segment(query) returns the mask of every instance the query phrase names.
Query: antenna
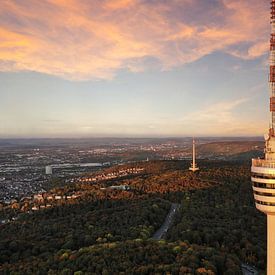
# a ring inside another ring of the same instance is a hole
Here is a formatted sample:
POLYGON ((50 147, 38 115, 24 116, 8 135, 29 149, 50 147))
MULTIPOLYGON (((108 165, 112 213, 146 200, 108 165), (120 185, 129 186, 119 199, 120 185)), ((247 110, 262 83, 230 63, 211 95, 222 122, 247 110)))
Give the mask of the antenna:
POLYGON ((193 137, 192 150, 192 160, 191 167, 189 169, 190 171, 195 172, 199 170, 199 169, 196 164, 196 157, 195 144, 195 140, 193 137))

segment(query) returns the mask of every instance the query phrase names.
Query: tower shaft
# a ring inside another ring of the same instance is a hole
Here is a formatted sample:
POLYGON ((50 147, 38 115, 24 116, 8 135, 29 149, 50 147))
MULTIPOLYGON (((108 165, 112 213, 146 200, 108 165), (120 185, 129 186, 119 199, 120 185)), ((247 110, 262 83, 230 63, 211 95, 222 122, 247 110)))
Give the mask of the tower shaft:
POLYGON ((271 27, 270 48, 270 56, 269 60, 270 62, 269 77, 270 97, 270 110, 271 114, 270 123, 270 131, 269 135, 274 136, 275 122, 275 1, 272 0, 271 5, 271 27))
POLYGON ((252 159, 251 176, 252 184, 256 208, 267 215, 267 275, 275 275, 275 137, 274 133, 275 125, 275 0, 272 0, 271 5, 271 28, 270 51, 269 87, 270 93, 270 123, 268 135, 265 135, 265 157, 262 159, 252 159))
POLYGON ((194 172, 199 170, 199 169, 196 164, 196 156, 195 145, 195 141, 193 138, 192 149, 192 163, 190 168, 188 169, 194 172))
POLYGON ((195 142, 193 139, 193 147, 192 145, 193 149, 193 167, 197 166, 196 165, 195 158, 196 157, 195 152, 195 142))
POLYGON ((268 275, 272 275, 275 274, 275 236, 274 232, 275 226, 275 215, 271 214, 267 214, 267 273, 268 275))

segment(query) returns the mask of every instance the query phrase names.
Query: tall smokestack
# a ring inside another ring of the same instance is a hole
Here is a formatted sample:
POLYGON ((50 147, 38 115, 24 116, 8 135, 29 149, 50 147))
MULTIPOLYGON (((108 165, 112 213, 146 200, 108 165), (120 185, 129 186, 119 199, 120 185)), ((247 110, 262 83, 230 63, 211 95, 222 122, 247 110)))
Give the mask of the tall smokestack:
POLYGON ((265 136, 265 155, 264 159, 252 159, 251 176, 252 184, 256 207, 267 215, 267 275, 275 275, 275 138, 274 134, 275 122, 275 0, 272 0, 271 5, 271 28, 270 51, 270 62, 269 79, 270 101, 270 125, 268 133, 265 136))

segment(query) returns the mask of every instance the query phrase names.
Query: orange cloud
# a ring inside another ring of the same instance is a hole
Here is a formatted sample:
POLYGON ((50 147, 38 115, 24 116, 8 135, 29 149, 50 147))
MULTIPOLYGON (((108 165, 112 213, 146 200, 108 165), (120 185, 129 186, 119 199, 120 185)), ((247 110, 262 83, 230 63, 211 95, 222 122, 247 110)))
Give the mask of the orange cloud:
POLYGON ((110 1, 107 1, 105 4, 105 6, 108 10, 108 8, 113 9, 120 9, 127 8, 132 4, 134 4, 135 0, 114 0, 110 1))
POLYGON ((1 3, 0 20, 0 71, 14 71, 27 70, 50 74, 73 80, 98 79, 110 79, 115 76, 117 71, 124 68, 134 71, 142 71, 147 69, 148 64, 147 59, 152 58, 157 61, 160 70, 167 70, 196 60, 217 50, 226 52, 242 58, 255 58, 265 53, 267 49, 268 27, 268 5, 256 0, 245 1, 229 0, 217 1, 213 6, 213 1, 201 0, 172 0, 168 2, 160 1, 119 0, 109 1, 105 0, 99 1, 77 0, 19 1, 12 0, 1 3))

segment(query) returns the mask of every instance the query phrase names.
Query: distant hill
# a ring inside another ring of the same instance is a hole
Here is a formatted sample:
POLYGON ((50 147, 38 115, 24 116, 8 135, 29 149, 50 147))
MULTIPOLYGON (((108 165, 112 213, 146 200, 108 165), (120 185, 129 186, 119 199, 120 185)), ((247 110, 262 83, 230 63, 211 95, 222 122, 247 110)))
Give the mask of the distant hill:
POLYGON ((249 151, 240 153, 230 156, 228 156, 227 160, 251 160, 253 158, 260 158, 264 156, 264 152, 262 151, 256 150, 253 150, 249 151))
POLYGON ((217 156, 226 158, 231 159, 249 159, 253 157, 260 157, 263 155, 264 147, 264 142, 262 141, 231 141, 229 142, 214 142, 203 144, 197 146, 197 151, 199 155, 204 156, 217 156))

